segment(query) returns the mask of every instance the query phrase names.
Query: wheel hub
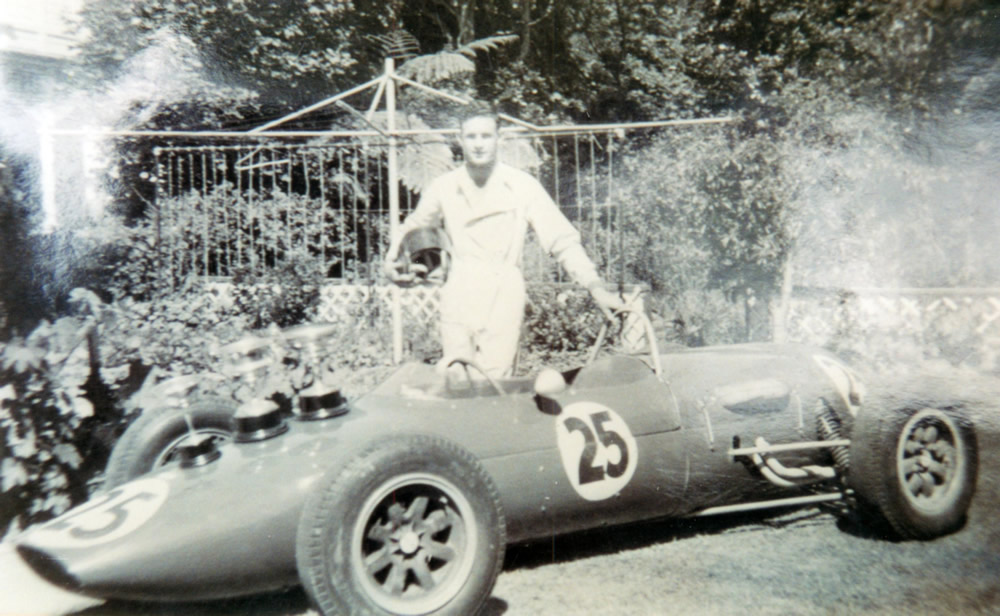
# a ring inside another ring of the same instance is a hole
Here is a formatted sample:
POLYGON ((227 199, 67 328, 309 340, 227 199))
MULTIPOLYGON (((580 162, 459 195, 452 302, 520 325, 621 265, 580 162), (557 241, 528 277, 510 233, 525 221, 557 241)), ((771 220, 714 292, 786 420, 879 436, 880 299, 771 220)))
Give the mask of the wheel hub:
POLYGON ((420 548, 420 536, 412 530, 405 530, 398 539, 394 539, 398 545, 398 550, 408 557, 412 555, 420 548))
POLYGON ((951 496, 958 461, 956 453, 955 435, 948 424, 935 414, 922 414, 912 420, 899 453, 900 474, 904 484, 906 496, 914 505, 933 509, 944 505, 951 496))
POLYGON ((929 451, 925 449, 921 454, 918 460, 918 465, 921 470, 928 470, 934 461, 932 456, 929 451))
POLYGON ((181 459, 181 449, 194 444, 204 444, 205 440, 210 440, 213 446, 217 447, 232 440, 232 432, 211 428, 201 428, 192 432, 186 432, 165 447, 152 464, 151 468, 155 469, 181 459))
POLYGON ((421 474, 410 474, 402 477, 374 494, 365 507, 355 549, 358 566, 364 573, 362 580, 375 603, 388 612, 409 615, 424 614, 438 609, 459 592, 472 565, 475 543, 467 525, 476 518, 468 503, 454 486, 435 477, 421 474))

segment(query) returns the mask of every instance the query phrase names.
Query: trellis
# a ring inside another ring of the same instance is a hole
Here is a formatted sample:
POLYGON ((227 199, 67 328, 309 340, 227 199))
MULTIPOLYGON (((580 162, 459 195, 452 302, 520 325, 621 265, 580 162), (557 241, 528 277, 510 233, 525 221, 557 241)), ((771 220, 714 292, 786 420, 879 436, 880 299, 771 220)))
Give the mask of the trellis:
POLYGON ((853 349, 870 359, 915 360, 921 357, 897 357, 893 354, 919 353, 922 357, 939 359, 991 371, 1000 370, 1000 288, 894 288, 816 289, 799 288, 791 299, 786 323, 789 339, 827 347, 853 349))

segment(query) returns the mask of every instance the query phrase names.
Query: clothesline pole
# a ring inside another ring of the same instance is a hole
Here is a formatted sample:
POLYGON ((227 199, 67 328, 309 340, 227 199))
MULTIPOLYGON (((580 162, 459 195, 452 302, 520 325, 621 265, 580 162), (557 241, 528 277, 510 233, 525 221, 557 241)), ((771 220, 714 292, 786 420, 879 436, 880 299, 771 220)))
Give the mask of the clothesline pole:
MULTIPOLYGON (((399 231, 400 218, 399 203, 399 187, 395 109, 396 105, 396 88, 394 80, 394 62, 391 57, 385 59, 385 97, 387 110, 388 148, 387 159, 389 211, 389 226, 390 238, 396 238, 399 231)), ((392 339, 393 362, 398 365, 402 360, 403 343, 402 334, 402 323, 400 289, 395 285, 391 287, 392 339)))

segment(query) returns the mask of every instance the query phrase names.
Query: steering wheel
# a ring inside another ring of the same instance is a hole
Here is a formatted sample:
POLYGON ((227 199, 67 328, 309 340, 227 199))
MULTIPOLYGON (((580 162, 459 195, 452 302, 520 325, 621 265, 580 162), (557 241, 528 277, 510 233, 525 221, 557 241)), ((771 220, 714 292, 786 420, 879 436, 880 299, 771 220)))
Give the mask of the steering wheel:
MULTIPOLYGON (((642 309, 627 304, 626 307, 618 311, 615 316, 621 315, 627 319, 627 315, 636 315, 643 327, 645 336, 648 342, 654 371, 657 376, 662 376, 662 367, 654 330, 651 321, 642 309)), ((607 337, 609 326, 613 319, 608 319, 603 322, 596 340, 585 362, 583 367, 589 366, 596 358, 607 337)), ((624 319, 621 327, 624 329, 624 319)))
POLYGON ((460 357, 456 357, 447 362, 447 369, 453 365, 458 364, 463 366, 468 380, 471 386, 473 384, 471 375, 469 372, 469 367, 476 369, 501 396, 505 396, 507 394, 494 379, 488 375, 484 369, 478 364, 472 360, 460 357))

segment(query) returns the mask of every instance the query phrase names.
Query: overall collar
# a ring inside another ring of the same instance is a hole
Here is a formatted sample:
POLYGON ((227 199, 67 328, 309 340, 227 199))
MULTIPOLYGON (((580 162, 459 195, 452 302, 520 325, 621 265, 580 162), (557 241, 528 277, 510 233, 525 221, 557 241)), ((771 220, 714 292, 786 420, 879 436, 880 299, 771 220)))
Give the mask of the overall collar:
POLYGON ((463 195, 469 208, 470 217, 466 220, 467 224, 492 216, 509 212, 518 206, 512 199, 487 199, 485 204, 475 204, 474 201, 484 192, 494 193, 499 187, 507 191, 513 191, 508 166, 498 161, 486 183, 481 187, 475 184, 464 165, 457 170, 457 191, 463 195))

